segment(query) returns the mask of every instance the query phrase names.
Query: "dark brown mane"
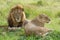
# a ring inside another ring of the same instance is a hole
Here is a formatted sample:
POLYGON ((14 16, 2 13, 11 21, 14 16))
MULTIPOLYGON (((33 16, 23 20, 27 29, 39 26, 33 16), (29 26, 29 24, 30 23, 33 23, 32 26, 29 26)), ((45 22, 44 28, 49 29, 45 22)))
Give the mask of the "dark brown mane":
POLYGON ((21 26, 23 24, 23 21, 25 20, 25 13, 24 13, 24 9, 22 5, 16 5, 11 8, 10 12, 8 17, 8 25, 11 27, 11 26, 14 27, 14 26, 21 26), (16 19, 15 18, 17 17, 22 20, 19 21, 19 24, 18 21, 16 22, 16 19), (17 9, 17 12, 20 11, 21 11, 20 13, 15 13, 16 10, 15 9, 17 9), (16 16, 16 14, 20 15, 20 16, 16 16), (22 15, 20 15, 21 13, 22 15), (22 12, 22 13, 21 12, 22 12), (21 17, 20 16, 21 16, 21 17))
POLYGON ((24 9, 22 5, 17 5, 13 7, 12 7, 10 11, 10 14, 12 12, 16 9, 22 9, 24 12, 24 9))

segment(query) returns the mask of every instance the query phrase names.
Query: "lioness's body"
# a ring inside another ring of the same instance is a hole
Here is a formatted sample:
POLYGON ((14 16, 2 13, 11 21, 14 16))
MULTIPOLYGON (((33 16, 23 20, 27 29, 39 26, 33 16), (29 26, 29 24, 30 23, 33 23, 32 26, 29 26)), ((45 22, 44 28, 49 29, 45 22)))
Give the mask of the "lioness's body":
POLYGON ((30 22, 28 22, 24 27, 26 35, 31 35, 32 33, 38 35, 45 36, 43 35, 47 33, 51 30, 50 29, 43 27, 37 26, 34 24, 30 22))
POLYGON ((43 14, 40 15, 36 17, 38 18, 36 18, 30 21, 26 21, 24 27, 26 35, 29 35, 33 33, 33 34, 42 35, 43 36, 50 31, 51 31, 51 30, 45 27, 44 26, 45 23, 50 21, 50 19, 48 18, 46 19, 45 17, 47 16, 42 17, 43 14), (45 18, 45 19, 44 20, 44 18, 45 18))

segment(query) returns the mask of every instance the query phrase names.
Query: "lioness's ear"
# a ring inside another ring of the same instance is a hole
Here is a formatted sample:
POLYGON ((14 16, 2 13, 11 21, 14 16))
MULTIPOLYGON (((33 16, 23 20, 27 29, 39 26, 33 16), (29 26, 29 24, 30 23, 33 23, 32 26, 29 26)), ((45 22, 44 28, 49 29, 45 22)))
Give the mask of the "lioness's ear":
POLYGON ((44 16, 46 14, 40 14, 40 16, 44 16))
POLYGON ((47 15, 43 14, 40 14, 39 16, 42 18, 42 17, 47 15))
POLYGON ((42 18, 43 16, 43 14, 41 14, 40 13, 39 18, 42 18))

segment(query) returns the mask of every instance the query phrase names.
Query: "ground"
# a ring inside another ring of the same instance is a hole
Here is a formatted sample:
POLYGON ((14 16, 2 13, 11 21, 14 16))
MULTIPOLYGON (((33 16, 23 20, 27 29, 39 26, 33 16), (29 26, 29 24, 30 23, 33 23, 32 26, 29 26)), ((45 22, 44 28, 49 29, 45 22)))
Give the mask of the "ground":
POLYGON ((45 37, 42 38, 41 36, 37 36, 33 35, 26 37, 24 31, 24 29, 23 29, 12 31, 6 32, 8 31, 4 32, 2 32, 6 29, 1 29, 0 27, 0 40, 60 40, 60 0, 17 0, 19 1, 15 0, 0 0, 0 26, 4 25, 8 25, 7 21, 7 17, 12 6, 16 5, 17 4, 21 4, 25 7, 24 8, 26 15, 27 19, 31 20, 32 19, 36 17, 38 15, 42 13, 43 13, 49 16, 51 20, 49 24, 45 24, 45 27, 47 27, 54 30, 54 31, 45 37))

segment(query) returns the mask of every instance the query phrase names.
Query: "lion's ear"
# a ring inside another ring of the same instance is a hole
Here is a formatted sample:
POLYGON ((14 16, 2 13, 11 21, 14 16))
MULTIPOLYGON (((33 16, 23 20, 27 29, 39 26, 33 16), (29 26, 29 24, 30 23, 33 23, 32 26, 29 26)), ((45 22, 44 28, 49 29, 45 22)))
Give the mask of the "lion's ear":
POLYGON ((24 11, 24 8, 22 8, 22 11, 24 11))

